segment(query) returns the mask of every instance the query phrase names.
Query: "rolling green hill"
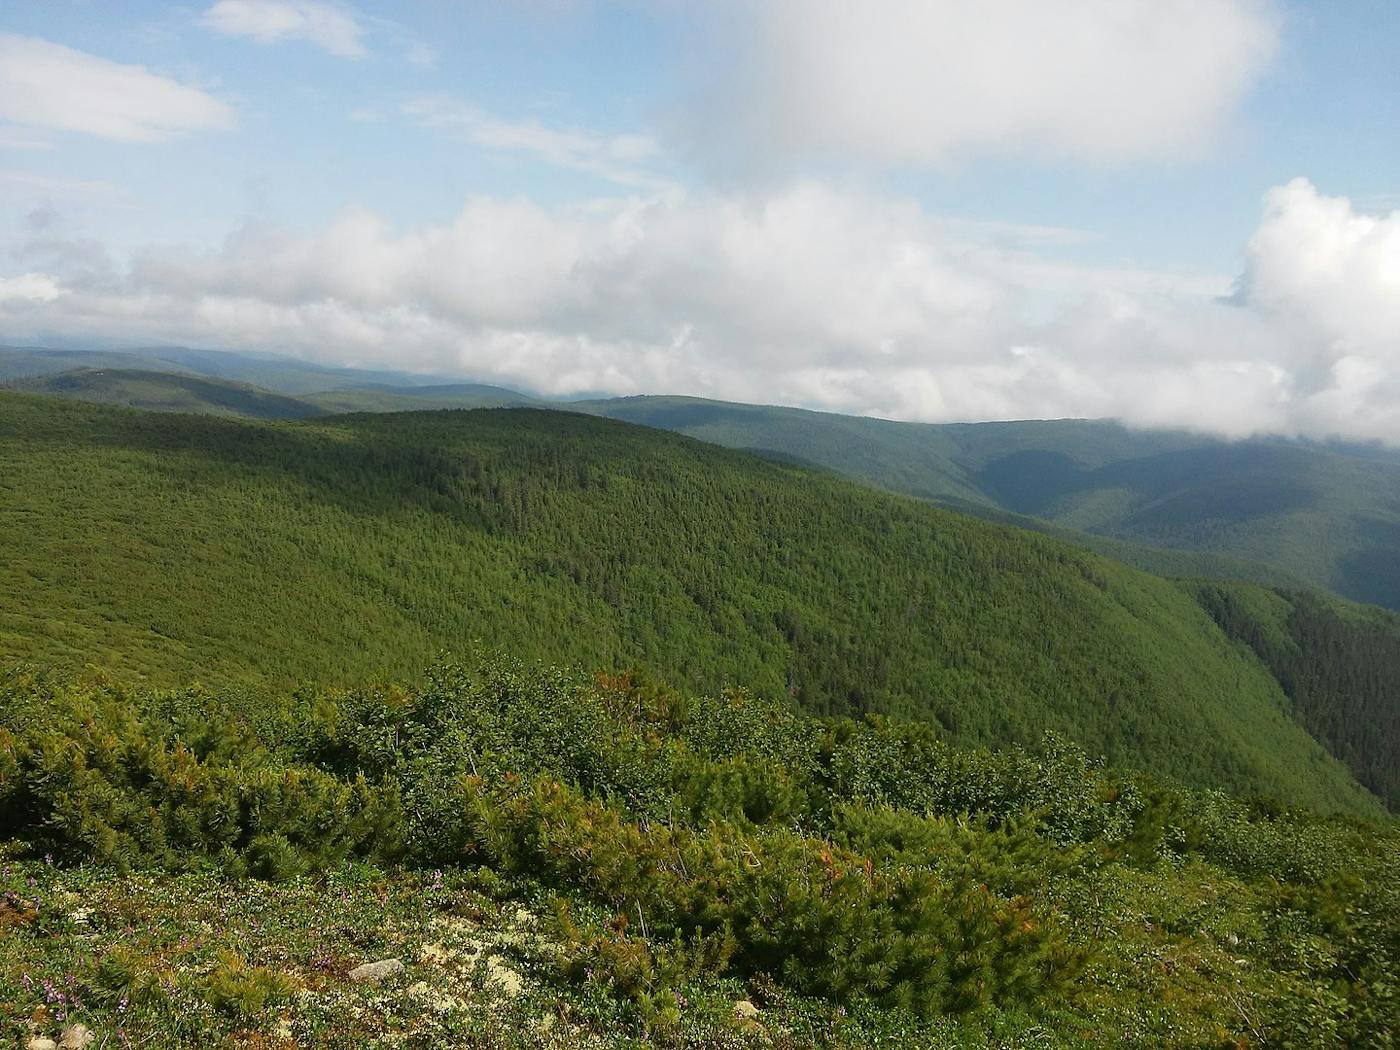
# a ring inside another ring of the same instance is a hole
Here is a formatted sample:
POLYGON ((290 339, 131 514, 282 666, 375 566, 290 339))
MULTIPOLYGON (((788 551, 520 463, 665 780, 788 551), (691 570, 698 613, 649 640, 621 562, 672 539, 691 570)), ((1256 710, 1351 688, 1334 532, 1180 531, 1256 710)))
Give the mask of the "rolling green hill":
POLYGON ((15 390, 158 411, 197 413, 257 419, 302 419, 325 414, 327 410, 305 401, 277 394, 241 383, 165 372, 107 368, 84 368, 35 378, 11 380, 6 387, 15 390))
POLYGON ((969 519, 920 503, 657 431, 569 413, 514 410, 330 417, 295 423, 260 423, 134 411, 13 394, 0 395, 0 549, 0 658, 72 665, 89 662, 156 683, 201 680, 230 683, 352 682, 381 674, 413 676, 440 650, 495 645, 532 658, 595 667, 643 666, 691 689, 741 683, 817 712, 890 711, 929 720, 951 740, 1001 745, 1059 731, 1114 761, 1200 784, 1219 784, 1332 808, 1375 810, 1375 801, 1289 717, 1290 701, 1253 653, 1227 637, 1191 596, 1175 585, 1035 534, 969 519))
POLYGON ((935 425, 913 424, 780 408, 667 397, 641 397, 579 403, 577 409, 683 433, 719 444, 794 457, 885 488, 992 517, 1011 514, 1038 519, 1063 529, 1136 545, 1103 547, 1104 552, 1155 570, 1160 557, 1140 548, 1210 554, 1214 563, 1162 562, 1172 571, 1283 583, 1283 574, 1364 602, 1400 609, 1400 453, 1390 450, 1267 439, 1233 442, 1177 431, 1138 431, 1111 422, 1074 420, 935 425))

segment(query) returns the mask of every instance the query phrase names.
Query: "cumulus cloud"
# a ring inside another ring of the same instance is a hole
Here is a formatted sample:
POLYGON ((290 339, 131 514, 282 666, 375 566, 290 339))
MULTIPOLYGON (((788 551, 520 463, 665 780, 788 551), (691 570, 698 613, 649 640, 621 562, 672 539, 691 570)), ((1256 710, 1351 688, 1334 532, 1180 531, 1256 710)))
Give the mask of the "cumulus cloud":
POLYGON ((1115 162, 1187 151, 1211 136, 1266 65, 1276 44, 1277 22, 1264 0, 892 0, 860 4, 841 0, 756 0, 710 8, 722 12, 717 32, 739 49, 735 65, 718 78, 706 73, 705 106, 699 126, 708 140, 717 126, 733 129, 726 146, 769 160, 812 154, 846 156, 902 165, 937 165, 967 152, 1040 153, 1115 162))
POLYGON ((0 118, 22 125, 86 133, 123 142, 155 142, 183 132, 230 127, 233 121, 232 110, 204 91, 151 72, 140 66, 121 64, 35 38, 0 33, 0 118))
POLYGON ((1322 196, 1308 181, 1298 179, 1267 194, 1263 220, 1248 244, 1246 269, 1238 296, 1289 335, 1290 361, 1299 427, 1400 437, 1400 209, 1385 215, 1360 214, 1347 198, 1322 196))
POLYGON ((813 181, 763 195, 660 192, 550 209, 525 200, 473 199, 453 221, 399 231, 371 211, 352 211, 310 236, 265 228, 244 228, 214 252, 149 250, 117 274, 90 249, 65 253, 50 235, 35 240, 24 275, 0 310, 0 328, 11 339, 28 329, 281 350, 325 361, 473 375, 562 395, 583 391, 667 392, 793 404, 929 421, 1070 416, 1115 417, 1143 425, 1189 426, 1232 435, 1271 432, 1400 440, 1400 215, 1369 216, 1299 180, 1269 193, 1241 278, 1100 270, 929 215, 914 202, 861 195, 813 181))
POLYGON ((353 13, 337 5, 317 0, 220 0, 203 13, 201 21, 208 28, 226 35, 247 37, 262 43, 277 43, 292 40, 306 41, 336 56, 351 58, 364 58, 368 53, 363 41, 365 30, 353 13))

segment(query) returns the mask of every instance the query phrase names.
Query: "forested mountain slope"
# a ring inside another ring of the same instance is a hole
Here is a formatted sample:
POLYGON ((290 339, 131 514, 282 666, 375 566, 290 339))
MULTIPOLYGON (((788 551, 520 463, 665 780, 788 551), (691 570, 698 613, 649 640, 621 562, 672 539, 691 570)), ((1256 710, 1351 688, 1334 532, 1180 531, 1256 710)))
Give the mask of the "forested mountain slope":
POLYGON ((1276 591, 1246 584, 1186 583, 1229 635, 1249 645, 1277 678, 1292 701, 1297 719, 1393 810, 1400 810, 1400 615, 1372 607, 1359 606, 1312 592, 1276 591))
POLYGON ((1180 587, 1049 539, 664 433, 575 414, 517 410, 332 417, 296 423, 259 423, 148 413, 13 394, 0 395, 0 596, 0 659, 99 665, 156 682, 349 682, 380 674, 412 676, 441 649, 500 645, 527 657, 594 667, 644 666, 692 689, 740 683, 819 712, 893 711, 928 719, 956 741, 1006 744, 1058 730, 1112 760, 1200 784, 1220 784, 1331 808, 1370 809, 1376 804, 1288 715, 1289 700, 1252 652, 1230 639, 1180 587))
MULTIPOLYGON (((659 396, 569 402, 547 401, 513 390, 476 383, 449 383, 434 377, 330 367, 264 355, 168 348, 119 353, 0 348, 0 380, 43 375, 77 367, 171 372, 251 384, 297 400, 254 406, 251 416, 299 418, 319 412, 357 412, 537 405, 601 414, 835 472, 888 490, 935 501, 962 512, 1040 530, 1154 573, 1325 588, 1359 601, 1400 609, 1400 453, 1389 449, 1266 439, 1235 442, 1179 431, 1135 430, 1107 421, 1070 420, 938 425, 908 423, 794 409, 659 396)), ((236 402, 105 394, 89 379, 76 396, 190 411, 238 412, 236 402)), ((74 394, 50 382, 49 393, 74 394)))
MULTIPOLYGON (((1264 439, 1234 442, 1178 431, 1134 430, 1112 422, 1075 420, 933 425, 894 422, 788 409, 666 397, 639 397, 580 403, 578 409, 676 431, 727 446, 774 452, 802 459, 891 490, 955 505, 974 513, 1006 512, 1039 518, 1066 529, 1161 548, 1206 553, 1265 565, 1356 600, 1400 609, 1400 451, 1264 439)), ((1222 562, 1214 567, 1244 578, 1264 579, 1249 567, 1222 562)), ((1143 564, 1131 548, 1113 552, 1143 564)))

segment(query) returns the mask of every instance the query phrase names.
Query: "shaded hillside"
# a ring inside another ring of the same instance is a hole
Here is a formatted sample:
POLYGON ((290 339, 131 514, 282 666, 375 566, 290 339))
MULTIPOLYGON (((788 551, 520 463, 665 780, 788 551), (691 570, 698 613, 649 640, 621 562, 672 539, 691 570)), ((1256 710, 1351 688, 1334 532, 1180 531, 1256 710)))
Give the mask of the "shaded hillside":
POLYGON ((183 369, 214 377, 249 383, 282 393, 297 396, 333 389, 371 384, 387 384, 407 386, 448 381, 446 377, 424 376, 396 370, 351 368, 329 365, 267 353, 247 353, 174 347, 156 347, 133 351, 135 355, 172 363, 183 369))
POLYGON ((304 401, 274 393, 241 383, 173 373, 107 368, 85 368, 36 378, 13 380, 7 384, 10 389, 86 401, 119 405, 156 411, 197 413, 260 419, 301 419, 325 414, 326 410, 304 401))
POLYGON ((624 398, 576 402, 570 408, 680 433, 727 447, 779 452, 897 492, 932 500, 959 499, 993 506, 971 475, 956 462, 960 446, 937 427, 771 406, 750 405, 670 396, 641 396, 624 398))
POLYGON ((1057 730, 1112 760, 1169 775, 1333 807, 1372 808, 1346 772, 1290 719, 1281 687, 1179 587, 1051 540, 657 431, 569 413, 510 410, 326 418, 299 423, 260 423, 147 413, 7 393, 0 397, 0 547, 0 657, 70 664, 90 661, 154 681, 352 682, 374 674, 412 675, 443 647, 502 646, 528 657, 595 667, 643 666, 699 690, 739 681, 817 712, 891 711, 927 719, 958 742, 1008 744, 1057 730))
POLYGON ((1320 595, 1214 583, 1195 585, 1201 601, 1230 636, 1248 644, 1274 673, 1293 702, 1298 720, 1352 769, 1357 778, 1395 810, 1400 810, 1400 615, 1326 599, 1320 595))
POLYGON ((173 361, 165 361, 117 351, 61 350, 45 348, 13 347, 0 347, 0 382, 30 379, 84 369, 139 369, 180 374, 198 374, 196 370, 184 368, 173 361))
MULTIPOLYGON (((579 409, 670 430, 731 447, 768 450, 812 462, 890 490, 941 502, 987 516, 1007 513, 1038 518, 1063 529, 1166 550, 1207 553, 1221 560, 1195 568, 1179 560, 1170 570, 1275 582, 1259 565, 1364 602, 1400 608, 1400 451, 1269 439, 1232 442, 1186 432, 1134 430, 1112 422, 1072 420, 936 425, 902 423, 788 409, 665 397, 640 397, 581 403, 579 409)), ((1131 547, 1109 547, 1106 552, 1156 571, 1155 556, 1131 547)))
POLYGON ((1061 527, 1044 519, 994 508, 982 503, 953 499, 935 501, 945 508, 986 520, 1046 534, 1150 573, 1173 578, 1205 578, 1304 589, 1309 585, 1302 578, 1281 568, 1263 563, 1196 550, 1162 547, 1061 527))
MULTIPOLYGON (((1158 451, 1093 456, 1059 450, 1049 425, 1030 423, 963 426, 959 436, 970 450, 963 456, 984 490, 1009 510, 1044 517, 1065 527, 1175 549, 1204 550, 1279 566, 1306 580, 1359 601, 1391 606, 1400 605, 1400 454, 1276 440, 1214 441, 1174 448, 1169 434, 1158 451)), ((1106 423, 1078 423, 1072 429, 1080 435, 1103 434, 1110 450, 1122 429, 1106 423)))

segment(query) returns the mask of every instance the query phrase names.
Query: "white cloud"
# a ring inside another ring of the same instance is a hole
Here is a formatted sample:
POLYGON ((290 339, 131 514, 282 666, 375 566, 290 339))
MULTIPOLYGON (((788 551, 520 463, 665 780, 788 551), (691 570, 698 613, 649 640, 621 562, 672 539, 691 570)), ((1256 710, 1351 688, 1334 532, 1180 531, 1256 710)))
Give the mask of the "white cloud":
POLYGON ((29 126, 81 132, 124 142, 154 142, 182 132, 229 127, 233 120, 232 110, 205 92, 134 65, 124 65, 35 38, 0 33, 0 118, 29 126))
POLYGON ((1248 245, 1248 264, 1242 292, 1249 301, 1296 324, 1306 325, 1321 344, 1345 350, 1390 344, 1399 364, 1400 348, 1394 341, 1400 330, 1400 209, 1387 216, 1360 215, 1346 198, 1325 198, 1305 179, 1298 179, 1267 193, 1264 219, 1248 245))
POLYGON ((737 54, 718 77, 708 70, 697 134, 712 141, 715 127, 732 129, 723 147, 768 160, 813 154, 851 156, 893 165, 938 165, 967 152, 1038 153, 1112 162, 1189 151, 1211 136, 1263 69, 1275 48, 1276 20, 1263 0, 903 0, 748 0, 707 9, 724 12, 713 32, 737 54))
POLYGON ((1307 430, 1330 429, 1362 435, 1387 434, 1400 441, 1400 209, 1384 216, 1361 214, 1346 198, 1322 196, 1307 180, 1298 179, 1267 194, 1264 218, 1248 244, 1246 269, 1239 294, 1244 301, 1291 335, 1294 350, 1290 361, 1300 426, 1307 430))
POLYGON ((606 136, 580 130, 552 128, 535 120, 509 121, 490 114, 471 104, 439 96, 426 96, 409 101, 403 108, 403 113, 420 126, 458 133, 475 145, 492 150, 527 154, 558 167, 589 173, 622 185, 656 188, 666 184, 648 170, 647 166, 658 159, 659 147, 653 137, 637 134, 606 136))
POLYGON ((353 13, 337 5, 316 0, 219 0, 203 14, 201 21, 206 27, 226 35, 247 37, 262 43, 275 43, 301 39, 339 57, 360 58, 369 54, 362 40, 365 30, 353 13))
POLYGON ((91 246, 65 254, 51 236, 32 251, 59 298, 14 300, 0 309, 5 337, 47 330, 280 350, 322 360, 475 375, 560 395, 589 390, 683 393, 929 420, 1081 416, 1116 417, 1144 425, 1188 426, 1234 435, 1275 432, 1400 440, 1400 214, 1371 217, 1301 181, 1270 193, 1235 296, 1221 277, 1094 269, 929 216, 915 202, 881 199, 810 182, 765 195, 656 193, 549 210, 527 200, 473 199, 453 221, 400 231, 369 211, 352 211, 312 236, 260 228, 243 229, 216 252, 149 250, 114 277, 91 246))
POLYGON ((37 302, 47 302, 57 298, 61 293, 61 288, 58 282, 48 275, 35 273, 27 273, 11 278, 0 278, 0 304, 14 301, 37 302))

